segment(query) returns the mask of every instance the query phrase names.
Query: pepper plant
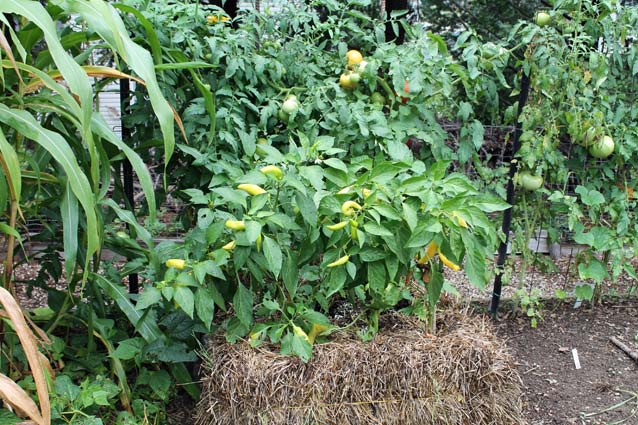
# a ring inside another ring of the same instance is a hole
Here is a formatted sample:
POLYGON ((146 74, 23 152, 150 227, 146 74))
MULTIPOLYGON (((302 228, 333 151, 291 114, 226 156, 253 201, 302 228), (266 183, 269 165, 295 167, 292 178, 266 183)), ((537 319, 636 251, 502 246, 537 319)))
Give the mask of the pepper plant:
POLYGON ((346 299, 368 324, 361 332, 361 337, 370 338, 377 331, 379 313, 406 300, 410 310, 428 319, 431 329, 435 329, 434 314, 441 291, 450 284, 442 276, 442 264, 458 271, 463 266, 473 284, 484 288, 489 276, 487 264, 498 242, 493 225, 485 214, 505 209, 507 205, 499 197, 482 195, 464 175, 446 173, 448 162, 438 162, 429 167, 408 155, 402 162, 364 156, 344 161, 338 156, 344 151, 334 147, 334 138, 321 136, 312 140, 300 132, 297 144, 292 142, 286 155, 271 147, 255 151, 262 164, 244 173, 239 171, 219 179, 206 191, 197 189, 185 190, 194 205, 198 205, 197 225, 188 235, 183 246, 170 253, 180 255, 186 262, 168 261, 170 266, 163 281, 145 289, 140 301, 146 310, 172 302, 192 318, 197 318, 210 328, 216 308, 226 311, 223 327, 229 342, 248 335, 254 345, 266 340, 281 345, 282 353, 294 353, 306 360, 310 357, 312 343, 334 327, 328 312, 338 300, 346 299))

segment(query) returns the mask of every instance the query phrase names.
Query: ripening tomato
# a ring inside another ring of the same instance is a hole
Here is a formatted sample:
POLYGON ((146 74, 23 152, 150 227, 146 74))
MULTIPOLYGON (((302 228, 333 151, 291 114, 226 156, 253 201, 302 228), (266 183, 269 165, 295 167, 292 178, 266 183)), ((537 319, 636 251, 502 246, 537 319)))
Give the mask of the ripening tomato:
MULTIPOLYGON (((403 90, 406 95, 409 94, 409 80, 406 79, 404 85, 404 90, 403 90)), ((409 99, 407 98, 409 97, 401 96, 401 100, 403 104, 406 104, 409 99)))
POLYGON ((282 105, 281 110, 287 114, 291 114, 299 109, 299 104, 296 97, 294 96, 290 96, 284 101, 282 105))
POLYGON ((357 50, 350 50, 346 53, 346 57, 349 66, 353 66, 362 62, 363 61, 363 57, 361 53, 357 50))
POLYGON ((524 190, 529 191, 534 191, 540 188, 543 184, 543 177, 533 174, 528 171, 523 171, 518 173, 517 178, 517 182, 524 190))
POLYGON ((536 16, 536 24, 541 27, 545 26, 549 24, 551 20, 551 16, 548 13, 544 12, 538 12, 536 16))
POLYGON ((609 157, 613 152, 615 148, 615 144, 613 139, 609 136, 605 135, 598 141, 591 145, 589 149, 589 153, 595 158, 602 159, 609 157))

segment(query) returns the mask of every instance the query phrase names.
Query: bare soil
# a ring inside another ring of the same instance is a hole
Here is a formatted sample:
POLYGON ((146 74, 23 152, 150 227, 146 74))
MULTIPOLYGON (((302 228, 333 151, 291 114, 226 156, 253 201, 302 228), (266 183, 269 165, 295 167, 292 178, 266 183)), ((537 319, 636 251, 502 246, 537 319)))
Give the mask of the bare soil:
POLYGON ((544 318, 534 330, 526 318, 505 317, 497 322, 497 334, 506 340, 513 354, 523 381, 525 411, 530 425, 569 424, 638 424, 638 364, 610 342, 609 337, 616 336, 633 350, 638 351, 638 299, 608 302, 593 307, 584 305, 577 309, 573 309, 574 303, 551 301, 545 304, 544 318), (581 368, 576 370, 572 349, 577 350, 581 368))

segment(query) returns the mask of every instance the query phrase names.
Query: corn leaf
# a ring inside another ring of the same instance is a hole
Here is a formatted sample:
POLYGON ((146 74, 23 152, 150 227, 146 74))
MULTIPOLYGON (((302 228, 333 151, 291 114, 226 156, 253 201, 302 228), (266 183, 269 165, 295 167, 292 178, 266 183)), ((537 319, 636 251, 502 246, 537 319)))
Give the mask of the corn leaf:
POLYGON ((56 65, 64 77, 71 90, 79 99, 82 113, 78 117, 82 125, 82 137, 88 148, 91 162, 91 180, 97 188, 99 176, 99 160, 90 129, 90 121, 93 109, 93 92, 89 78, 72 56, 68 54, 60 42, 57 32, 56 25, 46 10, 38 1, 24 0, 3 0, 0 4, 0 12, 17 14, 26 18, 42 30, 48 48, 56 65))
POLYGON ((155 64, 162 64, 162 50, 160 42, 151 22, 142 14, 142 12, 130 6, 119 3, 112 5, 123 12, 132 14, 140 21, 146 32, 147 38, 146 40, 150 47, 155 64))
POLYGON ((12 380, 3 374, 0 374, 0 398, 3 400, 21 414, 30 417, 36 424, 46 424, 36 404, 20 386, 12 380))
MULTIPOLYGON (((40 405, 39 416, 30 415, 33 420, 39 424, 50 425, 50 403, 48 395, 48 389, 36 343, 36 339, 33 333, 26 323, 20 307, 9 291, 0 287, 0 301, 13 326, 22 346, 25 355, 27 359, 33 376, 40 405)), ((14 397, 19 397, 18 393, 13 393, 14 397)), ((5 385, 8 385, 4 380, 5 385)))
POLYGON ((154 186, 149 171, 141 157, 131 148, 119 138, 113 132, 100 114, 95 113, 93 117, 92 125, 94 132, 107 141, 115 146, 122 151, 131 164, 132 167, 137 175, 148 205, 149 217, 152 222, 156 219, 157 212, 154 186))
POLYGON ((111 329, 107 329, 94 315, 94 322, 97 329, 94 334, 103 344, 108 351, 110 360, 114 374, 117 376, 119 385, 121 392, 120 397, 123 406, 127 411, 131 412, 131 393, 125 369, 120 359, 113 355, 115 349, 110 339, 103 335, 108 335, 111 329))
POLYGON ((0 127, 0 153, 2 157, 0 160, 2 167, 6 177, 13 200, 19 201, 21 194, 21 173, 19 160, 15 151, 6 138, 0 127))
POLYGON ((78 13, 87 23, 89 28, 97 32, 110 46, 114 51, 118 53, 131 69, 145 81, 152 107, 159 121, 160 127, 164 137, 165 165, 169 162, 174 150, 175 140, 174 141, 173 111, 161 92, 156 77, 153 60, 149 52, 131 40, 124 24, 116 9, 102 0, 61 0, 60 5, 70 13, 78 13))
POLYGON ((0 32, 0 48, 5 51, 5 53, 9 59, 12 64, 15 71, 19 78, 21 83, 24 84, 22 80, 21 74, 20 74, 14 57, 10 46, 8 41, 5 36, 4 33, 0 32))
MULTIPOLYGON (((112 68, 100 66, 83 66, 82 68, 89 77, 97 77, 119 79, 130 79, 146 87, 145 81, 132 75, 122 72, 112 68)), ((35 68, 25 66, 29 71, 34 73, 40 78, 32 80, 25 88, 25 92, 30 93, 36 91, 45 85, 53 90, 58 91, 51 86, 50 81, 62 80, 64 77, 59 71, 55 71, 45 74, 35 68), (42 74, 47 76, 46 81, 42 74)), ((180 130, 182 136, 186 141, 186 132, 181 119, 176 110, 169 104, 169 106, 173 114, 173 118, 175 122, 180 130)), ((17 64, 21 66, 24 64, 17 64)))
POLYGON ((67 183, 60 207, 63 225, 64 262, 67 279, 71 279, 76 263, 78 246, 78 235, 79 219, 77 198, 73 194, 72 190, 69 183, 67 183))
POLYGON ((152 342, 158 339, 166 339, 156 322, 149 316, 144 316, 144 312, 137 310, 133 305, 130 300, 129 294, 124 286, 116 283, 98 274, 92 274, 92 276, 109 297, 114 300, 122 312, 126 315, 130 322, 147 342, 152 342))
POLYGON ((72 150, 64 138, 59 134, 44 128, 27 112, 9 108, 5 104, 0 104, 0 122, 10 126, 28 138, 34 141, 47 150, 56 161, 60 164, 67 176, 70 187, 84 210, 87 223, 87 258, 85 266, 85 276, 88 271, 88 262, 90 258, 99 248, 99 234, 95 206, 95 200, 88 179, 80 167, 72 150))

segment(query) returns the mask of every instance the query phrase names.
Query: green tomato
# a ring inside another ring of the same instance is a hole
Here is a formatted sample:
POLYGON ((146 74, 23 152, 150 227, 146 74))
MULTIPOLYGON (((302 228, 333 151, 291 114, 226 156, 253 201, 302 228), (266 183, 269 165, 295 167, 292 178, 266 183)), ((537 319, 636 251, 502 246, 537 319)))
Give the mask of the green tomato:
POLYGON ((283 103, 281 109, 284 113, 291 114, 299 109, 299 104, 296 97, 294 96, 289 96, 283 103))
POLYGON ((288 122, 289 120, 289 114, 280 109, 278 112, 278 117, 281 121, 288 122))
POLYGON ((589 152, 594 158, 603 159, 609 157, 613 153, 615 146, 614 140, 609 136, 606 135, 589 147, 589 152))
POLYGON ((548 13, 544 12, 538 12, 536 16, 536 23, 538 26, 543 27, 549 24, 551 20, 551 16, 548 13))
POLYGON ((543 177, 531 174, 529 171, 523 171, 517 174, 517 182, 524 190, 529 191, 534 191, 540 188, 543 184, 543 177))
POLYGON ((385 97, 380 93, 379 92, 375 92, 371 95, 370 99, 372 104, 381 105, 385 105, 386 101, 385 97))
POLYGON ((364 73, 368 64, 368 62, 364 60, 358 64, 358 65, 356 69, 358 73, 364 73))
POLYGON ((353 73, 349 74, 349 79, 350 83, 356 86, 359 82, 361 80, 361 76, 360 74, 356 72, 351 72, 353 73))

